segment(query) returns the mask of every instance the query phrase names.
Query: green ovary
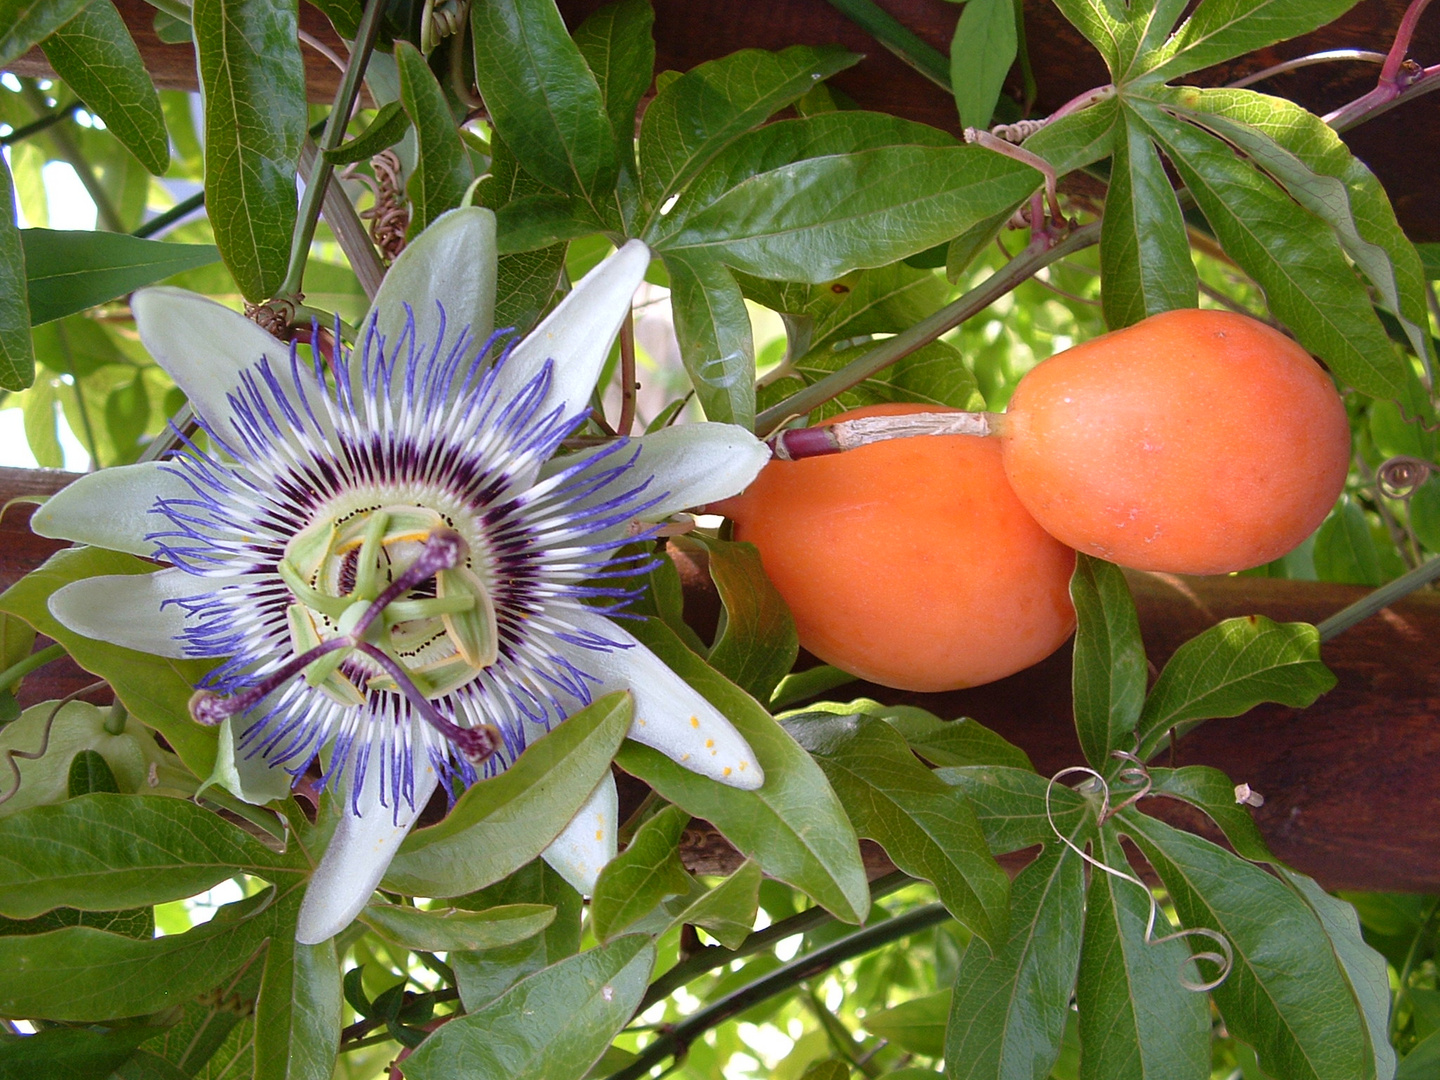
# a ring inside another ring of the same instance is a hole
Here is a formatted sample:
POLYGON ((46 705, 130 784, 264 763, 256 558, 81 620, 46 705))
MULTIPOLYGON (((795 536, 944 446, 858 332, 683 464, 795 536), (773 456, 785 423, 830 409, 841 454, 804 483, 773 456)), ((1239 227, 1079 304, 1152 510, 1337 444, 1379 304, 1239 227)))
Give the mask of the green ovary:
MULTIPOLYGON (((353 509, 339 517, 325 517, 291 538, 278 569, 295 599, 286 611, 293 650, 297 656, 328 640, 350 634, 381 594, 414 563, 433 531, 451 527, 439 513, 424 506, 390 505, 353 509)), ((427 699, 436 699, 471 681, 498 657, 498 628, 491 594, 467 560, 461 565, 445 569, 389 601, 365 631, 364 639, 396 660, 427 699)), ((371 690, 400 692, 395 680, 370 658, 352 649, 336 649, 305 668, 306 681, 343 705, 361 706, 371 690)))

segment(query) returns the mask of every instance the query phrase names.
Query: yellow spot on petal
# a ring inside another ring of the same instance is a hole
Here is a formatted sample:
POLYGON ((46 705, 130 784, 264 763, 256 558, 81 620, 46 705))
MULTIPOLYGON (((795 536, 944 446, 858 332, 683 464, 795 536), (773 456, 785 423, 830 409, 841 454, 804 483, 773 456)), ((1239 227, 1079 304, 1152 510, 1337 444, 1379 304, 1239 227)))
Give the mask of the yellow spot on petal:
POLYGON ((690 718, 690 723, 692 727, 698 729, 700 726, 700 722, 697 716, 692 715, 690 718))
POLYGON ((595 838, 598 841, 602 841, 604 837, 603 830, 596 829, 595 838))
POLYGON ((731 767, 725 766, 722 771, 722 775, 727 776, 731 775, 732 771, 731 767))
POLYGON ((637 717, 636 723, 640 726, 646 726, 646 721, 637 717))
POLYGON ((739 770, 744 771, 747 767, 749 762, 743 760, 739 762, 739 770))
POLYGON ((682 756, 681 761, 687 761, 692 756, 687 752, 682 756))
POLYGON ((714 739, 707 739, 705 743, 706 748, 714 748, 714 739))

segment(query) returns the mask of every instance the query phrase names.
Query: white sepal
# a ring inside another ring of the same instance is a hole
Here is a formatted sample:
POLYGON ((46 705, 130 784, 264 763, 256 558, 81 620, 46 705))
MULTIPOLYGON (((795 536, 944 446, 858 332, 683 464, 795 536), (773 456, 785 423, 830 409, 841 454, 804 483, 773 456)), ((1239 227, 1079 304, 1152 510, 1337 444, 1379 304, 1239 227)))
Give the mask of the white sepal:
POLYGON ((765 776, 750 746, 728 719, 628 632, 600 614, 574 608, 565 614, 576 627, 600 637, 630 645, 607 652, 559 643, 569 658, 602 681, 594 690, 595 696, 628 687, 634 695, 634 719, 627 735, 637 742, 653 747, 691 771, 733 787, 752 790, 762 785, 765 776))
POLYGON ((147 535, 174 528, 168 518, 154 511, 156 499, 195 499, 195 491, 169 467, 158 461, 106 468, 80 477, 45 502, 31 517, 31 531, 48 538, 63 539, 147 557, 155 552, 155 543, 146 539, 147 535))
MULTIPOLYGON (((337 794, 339 823, 307 888, 298 919, 296 941, 308 945, 320 944, 348 926, 368 903, 395 854, 439 782, 434 767, 417 748, 412 805, 401 797, 396 808, 394 796, 387 794, 385 806, 381 801, 383 765, 379 757, 370 761, 358 802, 359 817, 353 811, 347 782, 337 794)), ((353 768, 353 761, 347 768, 347 778, 353 768)))
POLYGON ((575 816, 560 834, 541 854, 545 861, 582 895, 592 895, 599 872, 616 855, 618 848, 618 794, 613 776, 608 771, 575 816))

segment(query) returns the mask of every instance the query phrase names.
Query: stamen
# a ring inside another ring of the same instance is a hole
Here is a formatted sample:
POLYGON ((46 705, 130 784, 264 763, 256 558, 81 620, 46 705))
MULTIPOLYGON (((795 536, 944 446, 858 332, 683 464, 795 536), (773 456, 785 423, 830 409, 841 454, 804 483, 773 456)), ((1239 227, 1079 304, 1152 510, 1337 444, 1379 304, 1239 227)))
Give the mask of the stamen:
POLYGON ((500 732, 491 725, 482 725, 472 728, 463 728, 442 716, 420 691, 404 668, 381 649, 367 642, 359 641, 354 647, 381 666, 391 677, 415 710, 438 732, 452 743, 465 759, 473 765, 482 763, 496 752, 501 746, 500 732))

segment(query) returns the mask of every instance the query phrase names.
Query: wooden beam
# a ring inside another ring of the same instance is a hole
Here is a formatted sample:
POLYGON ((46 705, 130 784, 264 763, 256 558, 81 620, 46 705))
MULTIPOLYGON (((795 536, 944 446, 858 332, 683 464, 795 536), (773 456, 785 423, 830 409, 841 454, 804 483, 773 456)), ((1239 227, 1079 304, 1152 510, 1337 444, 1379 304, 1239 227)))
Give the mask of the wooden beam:
MULTIPOLYGON (((1209 721, 1177 744, 1178 764, 1211 764, 1266 796, 1255 820, 1278 856, 1332 889, 1440 892, 1440 816, 1435 795, 1440 756, 1440 595, 1429 591, 1404 600, 1328 643, 1322 652, 1339 685, 1306 711, 1264 705, 1239 718, 1209 721)), ((1358 587, 1238 577, 1194 578, 1131 574, 1149 659, 1158 668, 1181 643, 1223 618, 1259 613, 1283 621, 1318 622, 1366 593, 1358 587)), ((988 686, 944 694, 915 694, 857 682, 826 695, 838 701, 861 697, 925 708, 946 719, 971 716, 1024 748, 1043 774, 1084 762, 1074 735, 1070 690, 1070 659, 1068 646, 1038 666, 988 686)), ((64 545, 32 535, 28 528, 29 507, 16 505, 0 521, 0 586, 7 587, 64 545)), ((687 616, 703 637, 714 632, 719 603, 704 568, 692 555, 675 553, 686 589, 687 616)), ((713 831, 699 822, 686 836, 683 853, 692 870, 719 873, 735 869, 741 858, 713 831)), ((66 659, 49 665, 25 681, 22 703, 58 698, 93 681, 66 659)), ((0 470, 0 499, 54 492, 74 476, 49 470, 0 470)), ((1214 838, 1219 836, 1198 815, 1166 800, 1150 800, 1146 809, 1214 838)), ((875 877, 891 868, 882 851, 866 844, 866 866, 875 877)), ((633 807, 645 791, 639 783, 622 776, 623 803, 633 807)))

